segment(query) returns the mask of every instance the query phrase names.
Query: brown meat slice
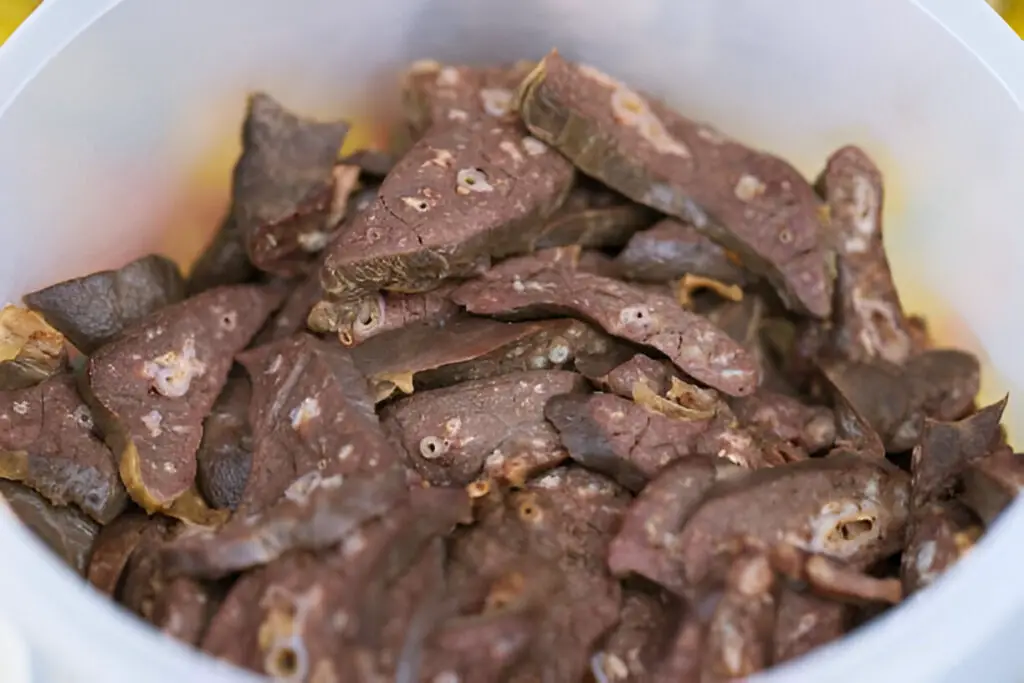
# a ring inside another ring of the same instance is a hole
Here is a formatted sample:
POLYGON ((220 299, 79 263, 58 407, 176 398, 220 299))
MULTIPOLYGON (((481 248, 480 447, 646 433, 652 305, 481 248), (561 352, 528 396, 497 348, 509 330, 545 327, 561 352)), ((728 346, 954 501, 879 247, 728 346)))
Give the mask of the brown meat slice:
POLYGON ((626 244, 637 231, 649 227, 657 218, 657 214, 647 207, 637 204, 589 179, 580 177, 565 202, 547 221, 541 234, 534 239, 528 251, 571 245, 592 249, 621 247, 626 244))
POLYGON ((680 420, 653 413, 626 399, 610 394, 572 394, 553 398, 548 402, 545 415, 558 431, 561 441, 573 459, 588 468, 606 474, 631 491, 641 491, 647 482, 672 462, 696 454, 698 438, 711 426, 711 417, 700 420, 680 420))
POLYGON ((709 572, 716 545, 724 539, 744 537, 771 544, 781 539, 806 551, 845 561, 853 568, 864 568, 902 549, 910 499, 908 476, 889 463, 851 453, 834 452, 828 458, 807 460, 779 467, 756 470, 717 485, 693 512, 675 539, 674 548, 683 570, 683 579, 694 586, 709 572), (749 510, 758 510, 761 514, 751 515, 749 510))
POLYGON ((528 485, 526 490, 504 494, 496 491, 482 501, 477 524, 457 532, 451 553, 450 586, 463 585, 474 577, 504 577, 504 581, 495 583, 484 604, 495 606, 519 599, 522 594, 534 591, 545 597, 544 610, 528 658, 514 671, 511 681, 542 680, 577 681, 587 669, 594 645, 618 620, 621 598, 619 585, 608 573, 604 563, 608 543, 619 524, 629 496, 606 477, 575 467, 557 469, 528 485), (537 585, 537 568, 551 564, 559 569, 562 586, 537 585), (509 567, 526 567, 525 571, 509 571, 509 567))
POLYGON ((394 538, 375 560, 370 570, 368 582, 355 599, 357 656, 373 663, 369 670, 384 678, 396 670, 396 664, 408 648, 414 648, 418 640, 424 635, 422 626, 435 618, 444 596, 447 549, 440 537, 448 535, 457 523, 470 523, 472 518, 468 497, 461 491, 437 489, 427 492, 416 492, 412 495, 422 502, 408 506, 405 514, 398 515, 397 528, 394 538))
POLYGON ((922 507, 926 503, 947 496, 954 488, 966 467, 986 457, 995 450, 1001 437, 1000 424, 1008 399, 1005 397, 1000 401, 981 409, 975 414, 956 422, 926 421, 920 444, 914 449, 911 463, 912 475, 913 502, 916 507, 922 507))
POLYGON ((490 265, 491 260, 526 251, 545 221, 562 203, 571 186, 574 173, 572 166, 553 150, 532 148, 518 126, 483 121, 469 125, 436 129, 412 148, 382 183, 377 201, 368 211, 358 215, 331 246, 320 276, 327 298, 315 308, 309 322, 314 330, 347 333, 364 302, 379 290, 410 292, 433 290, 443 279, 473 276, 490 265))
POLYGON ((740 423, 752 429, 763 439, 787 442, 809 454, 816 453, 831 447, 836 436, 836 420, 832 411, 822 406, 809 405, 787 395, 762 390, 751 396, 732 400, 730 406, 740 423))
MULTIPOLYGON (((120 593, 120 603, 164 633, 190 645, 198 645, 217 606, 211 587, 187 577, 174 577, 168 574, 158 552, 164 534, 154 533, 143 537, 131 555, 124 570, 123 583, 120 593)), ((167 530, 166 535, 173 536, 182 532, 181 528, 167 530)))
POLYGON ((636 233, 617 257, 616 261, 624 278, 642 282, 666 282, 678 280, 689 274, 710 278, 723 283, 743 285, 750 281, 750 275, 738 264, 738 258, 691 225, 671 218, 665 218, 646 230, 636 233))
POLYGON ((7 503, 21 522, 27 527, 61 559, 80 575, 85 575, 94 543, 101 530, 100 525, 75 508, 55 506, 28 487, 12 482, 0 481, 0 500, 7 503))
POLYGON ((145 541, 149 539, 163 540, 169 521, 162 517, 150 517, 141 513, 129 512, 120 516, 102 529, 96 540, 88 566, 87 579, 95 588, 111 597, 116 597, 125 569, 135 550, 145 541))
MULTIPOLYGON (((307 329, 307 322, 314 306, 323 298, 324 294, 320 281, 319 271, 323 264, 324 256, 322 252, 343 228, 352 221, 354 216, 367 209, 376 197, 376 187, 370 187, 360 191, 344 206, 333 207, 345 213, 331 235, 307 242, 304 246, 308 250, 319 253, 308 274, 299 279, 297 283, 293 281, 281 307, 260 332, 253 341, 252 346, 259 346, 291 336, 307 329)), ((342 201, 347 200, 352 187, 335 184, 336 200, 342 201)), ((376 318, 368 319, 367 330, 376 322, 376 318)), ((351 178, 342 177, 338 180, 348 182, 351 178)), ((334 221, 339 219, 332 213, 330 220, 334 221)))
MULTIPOLYGON (((666 471, 640 495, 613 547, 609 565, 617 575, 636 572, 683 596, 706 579, 714 568, 720 544, 740 538, 769 545, 781 540, 808 551, 839 559, 861 569, 900 550, 908 515, 909 485, 906 475, 890 464, 851 453, 834 453, 827 458, 810 460, 733 475, 707 489, 710 476, 706 469, 700 479, 685 469, 666 471)), ((687 460, 677 466, 685 468, 687 460)))
POLYGON ((232 209, 237 228, 244 237, 247 254, 256 268, 279 275, 294 275, 307 269, 318 246, 322 248, 334 226, 330 216, 336 188, 335 162, 349 127, 344 121, 320 122, 296 116, 268 95, 258 92, 250 97, 242 133, 243 150, 233 172, 232 209))
POLYGON ((354 166, 358 168, 361 174, 377 179, 381 179, 387 175, 393 167, 397 160, 394 154, 382 150, 370 148, 363 148, 355 151, 339 160, 340 165, 354 166))
POLYGON ((90 354, 130 327, 164 307, 181 301, 185 296, 185 283, 176 263, 162 256, 148 255, 135 260, 116 270, 107 270, 61 282, 25 295, 24 300, 27 306, 42 315, 82 353, 90 354))
POLYGON ((704 681, 731 681, 754 674, 770 666, 773 653, 773 634, 776 616, 776 605, 774 593, 775 576, 767 556, 759 553, 744 553, 732 560, 723 588, 708 622, 703 658, 704 681))
POLYGON ((975 544, 983 532, 980 522, 970 510, 955 500, 928 503, 914 511, 906 546, 902 556, 901 575, 904 594, 909 595, 930 585, 964 556, 975 544))
POLYGON ((421 60, 413 63, 404 76, 402 91, 402 113, 416 140, 424 135, 431 127, 462 126, 472 121, 486 121, 493 125, 517 123, 517 116, 512 107, 515 89, 534 66, 533 62, 520 61, 512 64, 484 67, 460 65, 443 65, 433 60, 421 60))
MULTIPOLYGON (((488 613, 474 614, 451 619, 436 627, 423 649, 422 662, 418 668, 421 673, 419 680, 432 681, 504 681, 510 670, 517 665, 527 652, 537 628, 536 605, 517 606, 513 609, 508 607, 488 613)), ((395 675, 398 682, 418 680, 411 678, 402 678, 395 675)))
POLYGON ((571 364, 577 353, 606 348, 606 339, 580 321, 569 319, 515 323, 505 323, 489 319, 462 317, 441 326, 415 324, 382 335, 371 344, 362 345, 352 351, 356 364, 369 380, 377 401, 383 401, 399 391, 409 395, 415 390, 436 388, 534 369, 561 369, 571 364))
POLYGON ((247 253, 245 235, 230 209, 208 244, 192 265, 187 280, 187 293, 192 296, 216 287, 241 284, 252 282, 259 273, 250 261, 247 253))
POLYGON ((823 370, 834 389, 879 435, 887 452, 903 452, 911 449, 921 441, 925 418, 957 420, 969 411, 980 385, 980 366, 976 357, 965 352, 946 350, 931 350, 914 357, 902 368, 879 359, 863 363, 848 361, 827 360, 823 362, 823 370))
MULTIPOLYGON (((418 375, 456 364, 467 363, 496 352, 499 361, 505 359, 507 347, 518 347, 541 331, 541 323, 505 323, 479 318, 459 318, 443 326, 421 324, 410 326, 379 336, 373 343, 360 346, 353 350, 352 356, 357 366, 369 380, 377 401, 384 401, 398 390, 411 395, 418 375)), ((518 370, 530 370, 529 358, 518 357, 508 359, 519 364, 518 370)), ((546 354, 543 358, 542 368, 548 364, 546 354)), ((492 375, 484 374, 481 379, 492 375)), ((513 348, 508 348, 509 356, 513 348)))
POLYGON ((847 360, 865 362, 878 358, 901 366, 913 352, 910 329, 894 284, 883 242, 882 214, 884 191, 881 172, 864 151, 854 146, 846 146, 831 154, 818 181, 818 188, 827 202, 836 255, 836 301, 833 316, 833 336, 836 353, 847 360))
POLYGON ((619 346, 604 354, 592 354, 576 359, 576 369, 595 385, 598 389, 631 399, 634 394, 634 387, 639 383, 645 383, 655 395, 663 396, 668 393, 672 386, 672 379, 681 377, 678 372, 670 362, 657 360, 643 354, 634 353, 630 347, 619 346))
POLYGON ((806 560, 804 571, 809 588, 823 597, 855 604, 866 602, 877 602, 890 605, 899 603, 904 596, 899 578, 878 578, 852 568, 837 560, 821 555, 813 555, 806 560))
POLYGON ((308 318, 313 307, 322 297, 323 293, 318 274, 312 273, 304 279, 300 280, 287 294, 281 307, 272 317, 254 339, 252 345, 259 346, 286 338, 306 330, 308 318))
POLYGON ((385 406, 381 412, 382 423, 404 448, 410 465, 434 486, 466 485, 481 475, 518 483, 535 473, 555 466, 565 459, 557 433, 544 419, 544 409, 551 397, 585 391, 585 379, 574 373, 555 370, 519 372, 417 393, 385 406))
POLYGON ((95 434, 92 413, 77 392, 75 380, 68 374, 59 374, 35 386, 15 391, 0 391, 0 478, 24 483, 56 506, 75 505, 99 523, 104 524, 114 519, 124 508, 127 502, 125 489, 120 480, 116 461, 110 450, 95 434))
POLYGON ((577 271, 537 256, 508 260, 476 280, 468 282, 453 293, 452 298, 472 313, 484 315, 505 315, 525 312, 553 312, 581 316, 594 322, 610 334, 661 351, 684 372, 698 380, 730 395, 745 395, 753 392, 760 380, 755 360, 737 343, 703 317, 685 310, 669 297, 645 292, 623 282, 577 271))
POLYGON ((772 332, 793 327, 789 320, 769 317, 770 305, 765 296, 753 291, 745 293, 741 301, 722 300, 702 312, 712 323, 744 347, 755 360, 761 376, 760 389, 788 395, 796 395, 799 384, 794 384, 784 371, 784 367, 770 341, 772 332))
POLYGON ((351 326, 351 330, 343 331, 341 338, 342 344, 355 346, 381 334, 419 323, 438 325, 443 325, 456 316, 462 309, 448 297, 457 285, 453 283, 440 284, 436 289, 420 293, 404 293, 382 292, 365 300, 361 305, 351 326))
POLYGON ((980 362, 974 354, 956 349, 931 349, 913 356, 906 364, 904 369, 913 386, 915 405, 920 405, 924 414, 932 419, 950 421, 962 418, 973 409, 975 399, 980 388, 980 362))
POLYGON ((214 289, 155 312, 94 353, 88 363, 88 383, 95 403, 103 409, 96 416, 103 419, 107 437, 120 460, 120 474, 132 498, 147 511, 165 510, 193 486, 197 472, 196 455, 202 438, 202 422, 212 408, 227 379, 235 354, 245 347, 280 301, 276 290, 254 285, 238 285, 214 289))
POLYGON ((791 309, 825 319, 831 312, 832 285, 831 260, 814 190, 796 170, 783 160, 728 139, 707 126, 688 120, 654 99, 646 99, 622 83, 592 67, 568 62, 552 51, 524 81, 517 94, 517 105, 531 134, 558 149, 583 171, 633 200, 690 223, 720 244, 738 254, 748 268, 768 278, 791 309))
POLYGON ((699 619, 692 615, 686 615, 675 631, 664 658, 657 664, 650 683, 702 683, 702 663, 706 645, 706 635, 705 630, 699 619))
POLYGON ((655 663, 660 660, 669 640, 668 634, 675 625, 679 609, 668 596, 653 588, 645 587, 624 590, 619 622, 609 634, 599 651, 595 652, 591 659, 591 669, 597 681, 613 682, 646 679, 655 663))
POLYGON ((439 368, 417 375, 415 385, 425 389, 438 388, 525 370, 554 370, 570 368, 575 363, 580 355, 602 353, 616 342, 612 339, 584 322, 570 318, 530 321, 537 331, 507 346, 475 359, 439 368))
POLYGON ((215 509, 235 509, 240 501, 250 472, 252 459, 252 432, 248 417, 251 394, 251 384, 247 377, 232 377, 228 381, 203 424, 203 435, 197 455, 197 486, 204 499, 215 509))
POLYGON ((12 305, 6 305, 0 311, 0 390, 14 390, 30 387, 65 369, 67 365, 67 352, 63 335, 51 326, 37 313, 12 305))
POLYGON ((817 648, 842 637, 846 632, 852 616, 853 606, 826 599, 810 593, 783 586, 779 593, 774 634, 774 662, 778 664, 800 657, 817 648))
POLYGON ((721 461, 704 457, 694 457, 678 461, 664 468, 640 493, 625 515, 622 526, 609 546, 608 565, 614 575, 621 577, 637 574, 679 595, 686 595, 688 587, 679 569, 679 565, 670 548, 686 521, 718 479, 727 475, 728 470, 721 461))
POLYGON ((220 578, 229 574, 272 562, 291 550, 317 551, 336 545, 365 523, 387 513, 407 496, 405 473, 395 469, 382 472, 345 478, 338 474, 324 478, 315 470, 296 481, 278 502, 260 513, 236 517, 221 528, 187 535, 170 544, 163 550, 165 563, 175 571, 199 578, 220 578))
POLYGON ((327 601, 328 592, 341 591, 346 577, 310 554, 288 554, 267 566, 245 574, 235 583, 214 615, 201 642, 202 650, 230 663, 284 679, 307 680, 312 668, 323 658, 329 661, 348 615, 327 601))
POLYGON ((1024 457, 1005 448, 989 456, 969 465, 963 475, 963 500, 987 525, 991 525, 1003 510, 1011 504, 1024 487, 1024 457))
POLYGON ((350 533, 337 549, 314 555, 307 553, 289 553, 261 568, 248 572, 236 583, 215 616, 201 647, 222 659, 272 677, 299 680, 332 680, 371 683, 393 670, 412 615, 423 601, 433 598, 439 587, 441 567, 430 540, 447 532, 468 513, 468 498, 460 491, 428 490, 415 492, 406 507, 350 533))
POLYGON ((397 456, 380 427, 366 380, 356 367, 350 353, 335 342, 321 340, 306 333, 250 350, 238 356, 253 382, 249 421, 252 426, 254 447, 251 470, 240 505, 248 512, 258 512, 275 502, 293 482, 313 471, 320 471, 325 477, 386 470, 396 462, 397 456))

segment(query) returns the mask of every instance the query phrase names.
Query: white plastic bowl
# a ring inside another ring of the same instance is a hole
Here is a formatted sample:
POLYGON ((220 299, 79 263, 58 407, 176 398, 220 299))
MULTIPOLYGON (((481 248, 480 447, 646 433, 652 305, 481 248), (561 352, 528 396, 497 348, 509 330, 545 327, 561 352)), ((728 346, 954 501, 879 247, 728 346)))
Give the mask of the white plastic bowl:
MULTIPOLYGON (((887 238, 907 305, 928 313, 944 339, 985 352, 995 371, 986 376, 988 397, 1005 388, 1016 392, 1008 420, 1018 431, 1024 423, 1024 363, 1016 347, 1024 338, 1024 308, 1014 296, 1024 292, 1024 242, 1018 193, 1024 180, 1024 46, 981 0, 419 0, 48 0, 0 52, 0 300, 14 300, 29 288, 123 262, 147 249, 166 248, 180 255, 195 252, 196 234, 211 230, 224 206, 246 91, 265 88, 292 107, 316 114, 351 113, 394 96, 393 70, 410 59, 493 60, 538 57, 554 45, 660 94, 692 116, 714 122, 727 132, 788 157, 809 176, 815 174, 830 150, 843 143, 862 144, 880 161, 887 175, 887 238)), ((764 680, 863 683, 978 680, 988 683, 1024 679, 1024 580, 1024 506, 1017 504, 972 554, 932 589, 843 641, 768 676, 764 680)), ((0 643, 0 681, 24 681, 18 657, 28 643, 33 683, 167 683, 253 680, 165 639, 116 608, 55 562, 10 516, 0 511, 0 615, 21 637, 0 643)))

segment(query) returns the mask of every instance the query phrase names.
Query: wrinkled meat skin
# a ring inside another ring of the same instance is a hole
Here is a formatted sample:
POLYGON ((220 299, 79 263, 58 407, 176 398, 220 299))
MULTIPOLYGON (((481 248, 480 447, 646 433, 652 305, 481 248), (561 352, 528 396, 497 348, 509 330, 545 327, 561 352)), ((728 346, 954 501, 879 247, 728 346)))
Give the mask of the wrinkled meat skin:
POLYGON ((417 293, 403 293, 383 292, 367 301, 366 320, 356 319, 351 327, 352 346, 359 345, 374 337, 395 330, 420 323, 442 326, 459 313, 461 309, 448 297, 457 285, 450 283, 442 283, 437 288, 427 292, 417 293))

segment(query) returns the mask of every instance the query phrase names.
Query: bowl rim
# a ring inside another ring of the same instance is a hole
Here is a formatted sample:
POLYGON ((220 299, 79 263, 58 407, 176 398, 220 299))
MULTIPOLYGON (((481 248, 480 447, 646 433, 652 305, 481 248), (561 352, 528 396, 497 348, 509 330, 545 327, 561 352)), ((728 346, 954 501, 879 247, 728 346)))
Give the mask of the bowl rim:
MULTIPOLYGON (((905 682, 938 680, 999 632, 1005 632, 1024 611, 1024 586, 1006 557, 1011 554, 1023 556, 1016 539, 1024 538, 1024 501, 1017 501, 988 532, 984 541, 928 591, 916 595, 871 624, 803 658, 755 677, 758 681, 774 683, 885 680, 905 682), (999 585, 999 592, 989 591, 979 600, 977 585, 999 585)), ((46 585, 46 601, 39 601, 39 593, 12 591, 5 602, 15 625, 33 622, 35 632, 46 632, 61 642, 62 653, 88 681, 89 659, 97 660, 99 672, 110 655, 109 643, 117 643, 118 655, 159 670, 161 678, 181 677, 185 680, 215 680, 219 683, 244 683, 261 679, 217 661, 158 634, 90 588, 52 557, 5 505, 0 505, 0 542, 3 546, 0 580, 31 576, 35 586, 46 585), (67 614, 89 615, 88 634, 67 614), (96 650, 108 652, 96 659, 96 650)), ((45 66, 82 32, 126 0, 46 0, 0 48, 0 116, 45 66)), ((923 12, 960 43, 999 82, 1020 110, 1024 111, 1024 44, 987 3, 958 0, 904 0, 923 12)), ((35 652, 35 665, 44 662, 35 652)))

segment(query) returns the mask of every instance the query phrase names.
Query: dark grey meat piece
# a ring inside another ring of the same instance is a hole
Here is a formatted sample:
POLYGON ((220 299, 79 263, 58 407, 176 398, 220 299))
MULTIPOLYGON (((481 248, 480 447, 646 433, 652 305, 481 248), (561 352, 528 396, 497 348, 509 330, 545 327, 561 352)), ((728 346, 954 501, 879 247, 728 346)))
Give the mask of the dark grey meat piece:
POLYGON ((24 296, 25 305, 41 314, 79 350, 85 354, 90 354, 125 330, 161 308, 182 300, 185 295, 185 282, 176 264, 163 256, 148 255, 131 262, 119 269, 103 271, 58 283, 24 296))
POLYGON ((233 172, 232 208, 234 220, 245 241, 246 250, 252 264, 266 272, 288 276, 304 272, 312 262, 314 254, 325 246, 335 226, 331 215, 340 193, 342 205, 354 186, 359 171, 354 167, 336 167, 336 159, 349 127, 344 121, 320 122, 295 116, 267 94, 257 93, 250 97, 242 134, 243 150, 233 172))

